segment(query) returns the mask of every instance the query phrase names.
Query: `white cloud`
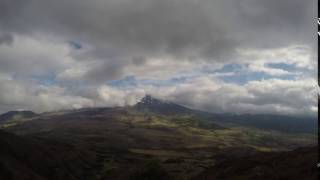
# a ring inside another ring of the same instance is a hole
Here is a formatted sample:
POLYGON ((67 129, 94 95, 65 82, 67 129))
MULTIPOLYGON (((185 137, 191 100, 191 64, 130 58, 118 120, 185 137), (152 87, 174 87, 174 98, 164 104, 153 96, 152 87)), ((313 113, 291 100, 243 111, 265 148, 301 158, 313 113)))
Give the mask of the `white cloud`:
POLYGON ((314 69, 317 60, 315 55, 311 47, 304 45, 294 45, 296 46, 292 46, 270 49, 241 49, 239 48, 237 52, 241 55, 243 56, 243 61, 250 63, 258 64, 275 63, 282 63, 295 65, 298 67, 306 68, 310 69, 314 69))
POLYGON ((122 106, 133 105, 138 102, 141 98, 145 96, 145 91, 142 89, 127 90, 119 89, 114 88, 110 87, 103 85, 105 86, 99 87, 97 91, 102 101, 98 104, 101 106, 106 106, 110 107, 117 106, 122 106))
POLYGON ((310 46, 302 45, 294 45, 296 46, 291 46, 272 49, 238 49, 237 53, 238 52, 241 56, 242 61, 247 63, 251 65, 251 69, 255 71, 259 71, 268 73, 272 75, 279 75, 289 73, 286 71, 279 71, 280 69, 269 68, 264 65, 271 63, 282 63, 295 66, 298 68, 305 68, 311 70, 315 70, 316 68, 317 60, 316 55, 310 46))
POLYGON ((148 85, 149 86, 143 85, 129 89, 121 89, 104 86, 98 91, 107 105, 130 105, 136 103, 145 94, 150 94, 154 96, 182 104, 189 107, 217 113, 225 112, 240 113, 271 113, 282 114, 305 115, 316 115, 317 93, 316 82, 312 79, 290 80, 271 79, 267 80, 253 81, 249 82, 243 86, 225 83, 216 79, 207 77, 200 77, 172 86, 166 86, 160 87, 148 85), (132 100, 128 104, 128 99, 132 100))
POLYGON ((76 66, 68 68, 59 73, 56 78, 59 80, 64 81, 68 81, 81 80, 89 70, 89 68, 87 66, 79 65, 80 66, 76 66))
POLYGON ((12 78, 7 78, 3 76, 0 76, 0 100, 1 104, 0 106, 1 112, 12 110, 21 109, 27 109, 32 110, 36 112, 51 111, 65 109, 69 109, 85 107, 89 107, 94 105, 92 100, 87 98, 75 95, 70 94, 70 92, 67 92, 65 88, 58 86, 45 86, 37 84, 31 81, 22 81, 16 80, 12 78))
POLYGON ((38 112, 62 109, 70 109, 84 107, 94 107, 92 106, 107 107, 133 105, 139 101, 145 94, 150 94, 156 97, 172 101, 189 107, 206 111, 220 113, 224 112, 241 113, 266 113, 312 115, 316 115, 317 107, 317 86, 315 79, 302 79, 288 80, 274 79, 255 81, 250 81, 244 85, 240 85, 227 83, 213 76, 203 76, 191 78, 186 81, 164 86, 146 85, 139 84, 128 88, 114 87, 105 85, 97 86, 93 86, 89 89, 80 87, 76 90, 70 89, 59 85, 45 86, 30 82, 20 81, 3 74, 0 77, 1 88, 0 86, 0 99, 2 111, 16 109, 30 109, 38 112))

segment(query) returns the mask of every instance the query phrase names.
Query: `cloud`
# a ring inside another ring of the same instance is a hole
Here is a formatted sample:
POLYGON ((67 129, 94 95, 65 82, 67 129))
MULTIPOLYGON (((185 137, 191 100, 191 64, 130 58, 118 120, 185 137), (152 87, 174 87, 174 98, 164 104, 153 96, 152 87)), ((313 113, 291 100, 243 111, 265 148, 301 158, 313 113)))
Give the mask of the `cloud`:
POLYGON ((13 42, 13 38, 12 35, 11 35, 7 33, 1 33, 0 36, 0 44, 4 44, 9 45, 13 42))
POLYGON ((13 109, 30 109, 39 112, 63 109, 71 109, 85 107, 108 107, 134 105, 146 94, 150 94, 156 97, 178 103, 188 107, 216 113, 226 112, 239 113, 251 113, 256 114, 263 113, 281 114, 304 115, 315 115, 317 110, 317 94, 316 81, 313 79, 302 79, 288 80, 272 79, 256 81, 251 81, 243 85, 240 85, 227 83, 214 76, 203 76, 191 78, 174 84, 169 84, 162 86, 152 84, 148 84, 137 83, 135 86, 119 87, 104 85, 98 87, 94 86, 77 89, 70 89, 56 85, 50 86, 40 85, 32 82, 18 81, 9 76, 2 75, 0 79, 0 83, 3 84, 0 88, 0 97, 2 111, 13 109))
POLYGON ((137 67, 146 64, 153 59, 165 59, 169 58, 175 61, 181 61, 190 60, 194 61, 225 62, 237 59, 239 55, 235 49, 242 48, 268 48, 284 47, 294 44, 306 44, 311 47, 316 47, 315 37, 316 25, 314 18, 316 17, 315 0, 304 2, 297 0, 284 0, 280 2, 273 0, 267 2, 262 0, 218 1, 199 0, 195 1, 189 0, 166 0, 162 1, 152 0, 137 0, 131 1, 127 0, 107 1, 94 0, 89 2, 84 0, 52 1, 44 0, 17 1, 2 0, 0 4, 3 10, 1 14, 1 30, 27 35, 40 33, 45 34, 53 34, 70 42, 81 42, 93 48, 77 54, 76 59, 83 60, 96 61, 96 65, 87 73, 87 78, 94 80, 101 81, 118 78, 127 73, 127 66, 137 67))
POLYGON ((192 107, 210 111, 225 112, 251 112, 298 113, 302 114, 311 113, 314 101, 310 96, 303 95, 313 93, 311 86, 300 83, 307 78, 309 82, 316 77, 316 26, 315 19, 317 15, 316 1, 284 0, 280 2, 276 0, 234 0, 230 1, 190 0, 110 0, 106 1, 96 0, 89 1, 83 0, 51 1, 47 0, 0 0, 0 73, 2 84, 0 91, 0 111, 18 107, 38 111, 44 111, 65 108, 93 106, 117 106, 134 104, 143 94, 148 93, 192 107), (237 64, 250 74, 261 73, 268 75, 268 80, 259 77, 245 78, 236 67, 226 72, 218 70, 229 64, 237 64), (111 81, 124 79, 128 76, 137 79, 136 87, 114 87, 106 85, 111 81), (295 69, 284 69, 268 65, 273 64, 291 65, 295 69), (225 78, 232 78, 239 75, 241 83, 231 82, 227 83, 225 78), (262 91, 269 88, 272 92, 262 91), (291 77, 284 81, 285 76, 291 77), (275 92, 280 90, 281 94, 275 92))
POLYGON ((241 54, 244 59, 242 60, 245 62, 250 63, 256 65, 263 65, 273 63, 283 63, 296 66, 298 68, 305 68, 311 70, 315 70, 316 68, 315 69, 317 62, 316 53, 311 50, 313 49, 309 46, 303 45, 290 45, 292 46, 278 48, 266 49, 238 49, 239 54, 241 54))
POLYGON ((142 98, 146 95, 145 91, 143 89, 127 90, 121 90, 113 88, 107 86, 103 86, 98 89, 98 93, 100 97, 103 102, 102 105, 105 106, 113 107, 114 106, 130 106, 136 104, 142 98))
POLYGON ((94 105, 92 100, 84 97, 73 95, 67 92, 65 88, 57 86, 46 86, 40 85, 31 81, 20 81, 16 80, 9 76, 2 75, 0 77, 0 101, 1 103, 0 108, 0 112, 18 109, 28 109, 37 112, 51 111, 65 109, 69 109, 85 107, 89 107, 94 105))
POLYGON ((307 115, 316 115, 317 107, 317 94, 316 81, 313 79, 287 80, 274 79, 255 81, 251 81, 243 86, 234 84, 226 83, 214 77, 199 77, 174 85, 163 86, 147 85, 141 85, 124 88, 119 87, 105 86, 101 87, 98 91, 101 99, 101 105, 110 106, 118 106, 131 105, 136 103, 147 93, 159 98, 168 100, 193 108, 211 112, 220 113, 224 112, 241 113, 263 114, 267 113, 276 114, 307 115))
POLYGON ((66 67, 71 65, 73 63, 73 59, 69 56, 70 49, 67 45, 41 38, 28 37, 24 36, 13 36, 13 41, 9 44, 0 44, 0 55, 1 59, 0 64, 0 71, 4 73, 8 73, 16 76, 25 77, 47 75, 51 73, 55 73, 66 67))

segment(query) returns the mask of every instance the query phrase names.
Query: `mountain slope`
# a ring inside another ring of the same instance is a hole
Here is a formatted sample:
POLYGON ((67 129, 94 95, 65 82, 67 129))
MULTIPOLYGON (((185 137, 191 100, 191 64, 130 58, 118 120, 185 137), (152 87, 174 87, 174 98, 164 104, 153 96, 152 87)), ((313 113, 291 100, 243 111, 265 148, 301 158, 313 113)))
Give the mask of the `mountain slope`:
POLYGON ((31 111, 10 111, 6 113, 0 115, 0 123, 3 123, 4 122, 17 120, 25 118, 31 118, 37 115, 37 114, 31 111))
POLYGON ((181 116, 186 115, 194 117, 198 119, 207 120, 205 121, 224 126, 232 124, 236 126, 241 126, 257 128, 264 130, 272 130, 279 131, 287 133, 306 133, 317 134, 317 117, 298 117, 282 115, 266 114, 227 114, 229 113, 222 114, 206 112, 198 110, 191 109, 175 103, 167 101, 157 99, 148 95, 139 102, 134 106, 135 109, 142 112, 149 112, 161 115, 172 116, 181 116))
POLYGON ((238 114, 240 115, 232 114, 211 114, 213 113, 204 115, 209 119, 214 120, 223 124, 227 123, 231 123, 235 125, 258 128, 264 130, 274 130, 289 133, 306 133, 317 134, 317 118, 313 117, 298 117, 281 115, 263 114, 238 114))
POLYGON ((156 99, 149 95, 146 95, 145 97, 141 99, 141 101, 137 103, 134 107, 136 109, 140 111, 144 111, 161 114, 162 115, 177 115, 190 114, 194 112, 194 111, 190 109, 180 105, 167 101, 156 99))

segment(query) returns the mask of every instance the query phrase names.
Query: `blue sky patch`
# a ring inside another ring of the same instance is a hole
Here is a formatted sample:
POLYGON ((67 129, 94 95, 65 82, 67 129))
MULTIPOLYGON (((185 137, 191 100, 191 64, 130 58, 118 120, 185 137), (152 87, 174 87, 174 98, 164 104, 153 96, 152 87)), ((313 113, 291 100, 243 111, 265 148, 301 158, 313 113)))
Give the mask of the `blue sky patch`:
POLYGON ((45 76, 32 76, 31 78, 40 84, 46 86, 51 86, 56 84, 57 83, 55 77, 55 75, 53 74, 49 74, 45 76))
MULTIPOLYGON (((234 73, 234 75, 224 76, 220 76, 219 78, 228 83, 233 83, 241 85, 245 84, 250 81, 254 81, 266 79, 271 79, 276 77, 264 72, 253 72, 249 70, 247 65, 233 64, 228 64, 219 69, 220 70, 215 70, 214 73, 226 73, 230 72, 234 73)), ((271 64, 271 63, 267 65, 272 68, 276 68, 285 70, 289 71, 290 70, 295 70, 295 66, 294 65, 290 65, 283 63, 277 63, 271 64)), ((287 80, 291 80, 295 78, 297 76, 293 74, 289 74, 291 75, 286 75, 278 76, 275 78, 287 80)))
POLYGON ((280 63, 270 63, 266 64, 266 66, 272 68, 277 69, 281 69, 287 71, 296 71, 297 69, 295 65, 294 64, 280 63))
POLYGON ((75 41, 70 41, 69 43, 71 47, 77 50, 82 49, 82 44, 75 41))
POLYGON ((145 85, 162 86, 169 86, 174 85, 185 82, 188 78, 189 77, 176 77, 164 80, 146 79, 137 79, 133 76, 128 76, 124 78, 117 80, 112 80, 107 82, 107 85, 115 87, 120 87, 124 88, 135 87, 139 85, 145 85))

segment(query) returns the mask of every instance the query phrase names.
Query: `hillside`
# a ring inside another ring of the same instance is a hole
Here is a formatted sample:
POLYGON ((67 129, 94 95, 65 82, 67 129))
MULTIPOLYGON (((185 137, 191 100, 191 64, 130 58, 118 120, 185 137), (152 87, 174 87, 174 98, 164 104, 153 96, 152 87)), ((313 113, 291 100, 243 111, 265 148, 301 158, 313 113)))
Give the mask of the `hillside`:
POLYGON ((0 128, 5 128, 10 126, 14 126, 21 123, 25 121, 28 121, 37 116, 37 114, 31 111, 10 111, 6 113, 0 115, 0 128))
POLYGON ((10 111, 6 113, 0 115, 0 123, 4 123, 10 121, 17 121, 21 119, 27 118, 31 118, 36 116, 36 113, 35 113, 31 111, 10 111))
POLYGON ((147 95, 139 102, 133 107, 139 111, 153 113, 163 115, 172 116, 176 116, 187 115, 210 121, 216 124, 220 124, 224 126, 239 126, 251 127, 260 129, 265 130, 272 130, 279 131, 287 133, 317 133, 317 117, 302 117, 271 114, 230 114, 226 113, 224 114, 212 113, 191 109, 175 103, 169 101, 161 100, 155 98, 149 95, 147 95))
POLYGON ((317 117, 310 117, 288 116, 283 115, 263 114, 238 114, 240 115, 232 114, 209 114, 208 117, 213 119, 217 119, 221 123, 226 123, 244 126, 249 127, 253 127, 258 128, 264 130, 274 130, 289 133, 313 133, 313 134, 317 133, 318 128, 317 123, 317 117))
POLYGON ((72 180, 81 179, 86 179, 91 176, 88 170, 93 168, 95 163, 95 156, 93 156, 88 152, 78 150, 73 146, 55 141, 51 141, 32 138, 20 137, 4 131, 0 131, 0 179, 7 180, 26 180, 30 179, 35 180, 45 180, 68 179, 72 180))
POLYGON ((318 153, 318 147, 307 147, 305 148, 300 148, 290 152, 270 153, 259 153, 252 156, 243 157, 239 158, 226 160, 216 164, 214 167, 207 170, 194 178, 194 180, 210 180, 214 179, 225 180, 232 180, 236 179, 241 180, 255 180, 257 179, 262 180, 279 179, 302 180, 300 179, 309 180, 314 180, 318 179, 317 165, 318 153))

